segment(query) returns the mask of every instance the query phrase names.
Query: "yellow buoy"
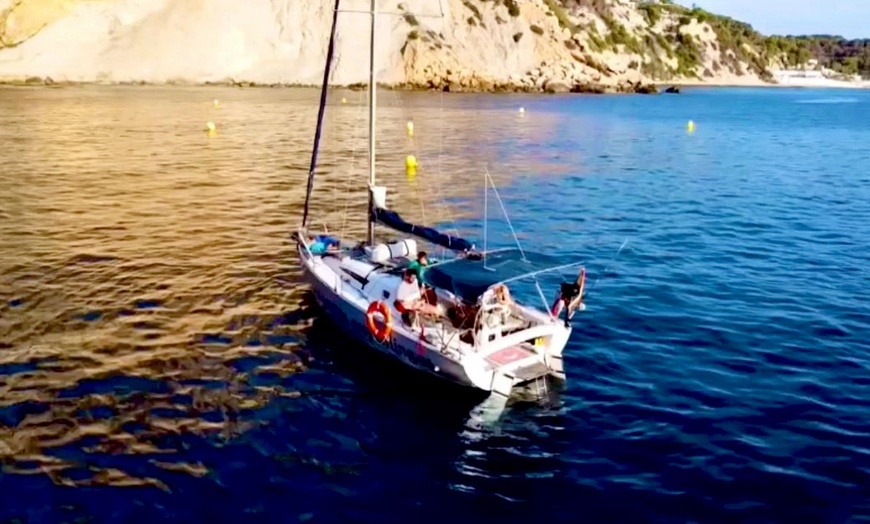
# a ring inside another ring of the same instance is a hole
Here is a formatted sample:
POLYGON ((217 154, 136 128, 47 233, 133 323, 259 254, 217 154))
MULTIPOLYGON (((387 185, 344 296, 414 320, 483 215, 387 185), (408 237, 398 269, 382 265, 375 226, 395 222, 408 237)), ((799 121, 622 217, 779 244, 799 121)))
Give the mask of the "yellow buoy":
POLYGON ((218 99, 214 99, 213 102, 214 107, 218 107, 220 103, 218 99))
POLYGON ((341 102, 342 104, 346 104, 347 103, 347 99, 344 97, 342 97, 341 102))
POLYGON ((415 170, 418 166, 417 160, 414 155, 408 155, 405 160, 405 163, 406 171, 413 170, 411 169, 415 170))
POLYGON ((412 137, 414 132, 414 125, 413 121, 408 120, 406 124, 406 130, 409 137, 412 137))
POLYGON ((687 131, 690 132, 690 133, 695 131, 695 126, 696 128, 694 121, 690 120, 689 120, 686 127, 687 131))
POLYGON ((206 123, 206 127, 205 130, 210 137, 212 137, 216 135, 216 127, 214 123, 210 121, 206 123))

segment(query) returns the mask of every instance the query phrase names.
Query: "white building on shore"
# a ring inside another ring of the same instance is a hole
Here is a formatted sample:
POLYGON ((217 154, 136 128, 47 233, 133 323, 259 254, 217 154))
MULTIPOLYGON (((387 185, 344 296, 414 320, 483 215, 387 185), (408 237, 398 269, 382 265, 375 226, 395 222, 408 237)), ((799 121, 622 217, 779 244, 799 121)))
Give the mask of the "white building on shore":
POLYGON ((832 70, 820 66, 816 60, 810 60, 803 68, 797 69, 773 69, 771 72, 776 82, 782 85, 788 86, 815 87, 866 87, 866 83, 862 81, 860 75, 844 75, 832 70))

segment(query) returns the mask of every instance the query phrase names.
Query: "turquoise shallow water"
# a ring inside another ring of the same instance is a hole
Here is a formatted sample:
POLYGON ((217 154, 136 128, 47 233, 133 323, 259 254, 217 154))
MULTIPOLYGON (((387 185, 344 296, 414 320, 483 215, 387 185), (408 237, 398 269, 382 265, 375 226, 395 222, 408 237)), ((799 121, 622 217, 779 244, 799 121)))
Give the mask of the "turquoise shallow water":
MULTIPOLYGON (((300 219, 316 97, 311 91, 254 89, 42 88, 0 90, 0 182, 5 189, 0 208, 0 518, 31 522, 108 521, 409 522, 546 519, 557 522, 857 522, 870 517, 870 307, 870 96, 868 92, 776 89, 689 89, 679 96, 496 96, 383 93, 380 168, 394 207, 410 218, 462 232, 481 243, 483 169, 490 171, 525 249, 554 250, 567 261, 583 257, 589 268, 588 310, 581 315, 566 355, 569 382, 543 402, 512 405, 495 424, 480 425, 474 399, 430 388, 357 350, 309 307, 287 236, 300 219), (402 156, 416 153, 422 168, 412 181, 402 173, 402 156), (404 121, 414 119, 416 142, 403 137, 404 121), (206 120, 218 123, 217 137, 201 131, 206 120)), ((359 234, 360 193, 355 181, 365 177, 364 93, 336 93, 331 99, 314 215, 333 230, 359 234)), ((489 244, 510 245, 512 239, 490 194, 489 244)), ((535 301, 534 287, 518 286, 515 294, 535 301)), ((545 291, 559 280, 544 279, 545 291)))

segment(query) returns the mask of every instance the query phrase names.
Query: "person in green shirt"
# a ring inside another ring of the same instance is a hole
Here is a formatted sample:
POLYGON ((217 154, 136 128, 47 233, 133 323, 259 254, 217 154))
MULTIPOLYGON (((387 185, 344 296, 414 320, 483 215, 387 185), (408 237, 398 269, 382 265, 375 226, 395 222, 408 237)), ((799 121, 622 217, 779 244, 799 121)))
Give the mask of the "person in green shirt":
POLYGON ((412 261, 408 266, 409 269, 413 269, 417 275, 417 280, 422 286, 424 283, 423 276, 425 269, 429 263, 427 253, 423 251, 418 252, 416 260, 412 261))
POLYGON ((417 277, 417 282, 421 287, 421 291, 423 295, 430 304, 434 304, 438 301, 433 289, 425 284, 424 278, 425 268, 429 265, 428 254, 424 251, 419 251, 416 260, 413 261, 408 265, 408 269, 415 270, 417 277))

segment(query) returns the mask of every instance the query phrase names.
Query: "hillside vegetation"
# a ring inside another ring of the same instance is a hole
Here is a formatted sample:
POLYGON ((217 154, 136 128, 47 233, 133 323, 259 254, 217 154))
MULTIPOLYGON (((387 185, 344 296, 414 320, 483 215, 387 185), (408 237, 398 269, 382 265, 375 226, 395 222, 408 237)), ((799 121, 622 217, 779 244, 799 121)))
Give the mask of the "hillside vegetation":
POLYGON ((818 61, 819 66, 831 69, 845 75, 858 75, 866 79, 870 79, 870 39, 855 39, 849 40, 839 36, 819 35, 809 35, 805 36, 772 36, 767 39, 767 45, 773 53, 785 57, 785 64, 790 67, 799 67, 805 65, 811 58, 818 61))
POLYGON ((709 24, 716 32, 719 43, 726 48, 732 50, 736 56, 750 63, 760 75, 764 75, 763 71, 772 68, 801 68, 814 58, 820 67, 828 68, 846 75, 859 75, 865 78, 870 78, 870 39, 846 39, 840 36, 824 35, 777 35, 765 36, 753 29, 751 25, 697 8, 690 9, 674 4, 668 0, 658 2, 638 2, 639 8, 654 18, 667 11, 680 15, 680 23, 685 24, 692 18, 709 24))

